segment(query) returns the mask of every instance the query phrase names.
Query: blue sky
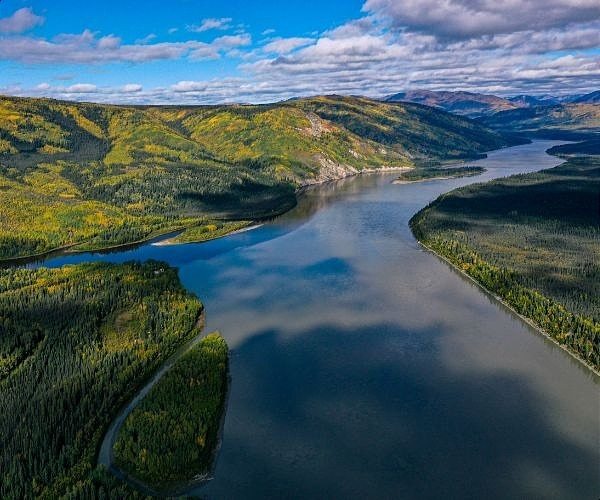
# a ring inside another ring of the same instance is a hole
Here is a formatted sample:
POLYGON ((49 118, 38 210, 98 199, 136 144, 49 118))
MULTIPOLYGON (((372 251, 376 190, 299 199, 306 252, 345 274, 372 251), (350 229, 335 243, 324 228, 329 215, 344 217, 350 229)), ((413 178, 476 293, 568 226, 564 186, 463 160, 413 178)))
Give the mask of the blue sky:
POLYGON ((500 94, 585 92, 597 88, 600 75, 600 3, 596 0, 510 0, 489 3, 475 0, 345 0, 225 1, 185 0, 130 2, 107 0, 101 2, 2 0, 0 4, 0 93, 108 102, 206 103, 227 102, 263 102, 322 93, 363 94, 375 97, 410 89, 469 90, 500 94))

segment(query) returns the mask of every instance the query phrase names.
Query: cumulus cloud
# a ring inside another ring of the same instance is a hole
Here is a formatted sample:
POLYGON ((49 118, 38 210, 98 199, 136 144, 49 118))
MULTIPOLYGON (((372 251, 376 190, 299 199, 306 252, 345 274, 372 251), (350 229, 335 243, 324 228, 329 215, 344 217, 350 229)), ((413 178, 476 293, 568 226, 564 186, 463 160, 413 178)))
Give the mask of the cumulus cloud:
POLYGON ((192 32, 203 32, 211 30, 226 30, 231 28, 232 18, 206 18, 208 19, 203 19, 200 25, 191 25, 187 26, 187 29, 192 32))
MULTIPOLYGON (((234 57, 242 59, 235 76, 213 79, 190 78, 179 82, 165 82, 163 87, 149 88, 137 83, 123 83, 113 86, 96 86, 90 83, 56 87, 47 83, 25 90, 18 81, 0 91, 17 95, 41 95, 60 98, 130 103, 178 103, 267 102, 298 96, 326 93, 361 94, 377 97, 407 89, 466 90, 507 95, 518 93, 573 93, 597 89, 600 78, 600 23, 597 0, 549 0, 541 7, 538 0, 442 0, 365 0, 365 16, 323 32, 304 37, 274 38, 254 44, 250 35, 243 30, 215 38, 208 43, 196 40, 162 43, 142 39, 133 44, 125 43, 117 34, 102 36, 89 30, 76 34, 65 34, 46 39, 15 33, 0 37, 0 58, 25 63, 78 64, 126 62, 143 63, 149 61, 184 59, 201 60, 234 57), (535 9, 545 15, 532 18, 535 9)), ((232 21, 228 18, 207 20, 205 31, 221 29, 232 21)))
POLYGON ((11 16, 4 18, 0 18, 0 33, 8 34, 22 33, 44 23, 44 18, 33 13, 32 8, 21 8, 13 13, 11 16))
POLYGON ((363 10, 388 21, 395 27, 402 29, 406 28, 450 38, 468 38, 489 35, 511 33, 527 30, 541 30, 576 23, 600 19, 600 2, 595 0, 417 0, 366 0, 363 10))

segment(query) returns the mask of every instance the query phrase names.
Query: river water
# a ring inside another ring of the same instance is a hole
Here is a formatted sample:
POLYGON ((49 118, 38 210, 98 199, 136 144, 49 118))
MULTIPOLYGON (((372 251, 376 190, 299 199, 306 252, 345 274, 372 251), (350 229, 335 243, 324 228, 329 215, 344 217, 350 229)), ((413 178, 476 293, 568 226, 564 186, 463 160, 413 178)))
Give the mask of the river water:
POLYGON ((230 345, 232 382, 221 447, 213 480, 193 493, 211 498, 598 498, 600 491, 600 379, 434 255, 420 248, 407 226, 412 215, 437 196, 456 187, 501 176, 549 168, 562 162, 544 151, 556 142, 538 141, 533 144, 492 152, 487 159, 468 163, 489 169, 481 177, 392 185, 393 174, 364 175, 309 189, 294 210, 255 230, 206 243, 177 246, 145 246, 119 253, 70 255, 45 262, 50 266, 93 260, 161 259, 179 268, 183 284, 200 297, 207 308, 207 330, 220 329, 230 345))

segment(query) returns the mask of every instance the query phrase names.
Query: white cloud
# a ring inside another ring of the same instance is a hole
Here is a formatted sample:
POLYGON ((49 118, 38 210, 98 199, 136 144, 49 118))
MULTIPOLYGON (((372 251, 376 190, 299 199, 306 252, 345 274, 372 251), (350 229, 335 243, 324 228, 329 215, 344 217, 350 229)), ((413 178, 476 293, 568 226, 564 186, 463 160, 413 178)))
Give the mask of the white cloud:
POLYGON ((136 44, 146 44, 157 38, 157 35, 153 33, 151 33, 146 36, 135 41, 136 44))
POLYGON ((10 60, 24 63, 81 64, 92 64, 116 62, 128 62, 141 63, 150 61, 176 59, 188 56, 194 59, 214 59, 220 57, 221 52, 237 47, 245 46, 251 43, 251 37, 246 34, 219 37, 208 43, 192 40, 181 42, 173 42, 134 44, 123 44, 119 37, 110 35, 99 38, 88 29, 79 34, 61 34, 50 40, 33 37, 17 35, 0 39, 0 59, 10 60))
POLYGON ((22 33, 42 24, 44 23, 44 18, 33 13, 32 8, 21 8, 13 13, 11 16, 4 18, 0 18, 0 33, 11 34, 22 33))
POLYGON ((93 84, 85 83, 80 83, 69 86, 65 89, 67 93, 92 93, 97 91, 97 86, 93 84))
POLYGON ((138 84, 131 83, 124 85, 121 89, 121 91, 125 93, 134 93, 141 92, 143 89, 142 85, 138 84))
POLYGON ((205 82, 189 81, 181 81, 171 86, 171 90, 175 92, 181 93, 194 92, 201 92, 207 89, 207 85, 205 82))
POLYGON ((290 38, 278 38, 269 42, 263 46, 263 51, 266 53, 287 54, 298 48, 311 44, 316 40, 312 38, 292 37, 290 38))
POLYGON ((200 25, 191 25, 187 26, 188 31, 195 32, 203 32, 216 29, 219 30, 226 30, 231 28, 232 18, 206 18, 208 19, 203 19, 200 25))
POLYGON ((244 46, 250 45, 252 42, 251 36, 248 34, 240 34, 236 35, 226 35, 215 39, 212 43, 215 47, 224 48, 228 48, 244 46))

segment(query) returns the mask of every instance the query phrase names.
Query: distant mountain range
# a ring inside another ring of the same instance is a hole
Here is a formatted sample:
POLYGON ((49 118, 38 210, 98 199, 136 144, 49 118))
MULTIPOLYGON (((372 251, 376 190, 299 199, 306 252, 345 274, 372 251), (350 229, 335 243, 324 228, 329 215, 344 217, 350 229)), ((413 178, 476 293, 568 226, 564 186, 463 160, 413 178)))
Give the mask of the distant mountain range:
POLYGON ((600 104, 600 90, 585 94, 562 96, 540 95, 529 95, 523 94, 510 97, 501 97, 493 95, 460 91, 440 91, 414 90, 394 94, 385 98, 385 102, 412 102, 440 108, 448 112, 473 118, 488 116, 494 113, 540 106, 552 106, 570 103, 583 104, 600 104))

